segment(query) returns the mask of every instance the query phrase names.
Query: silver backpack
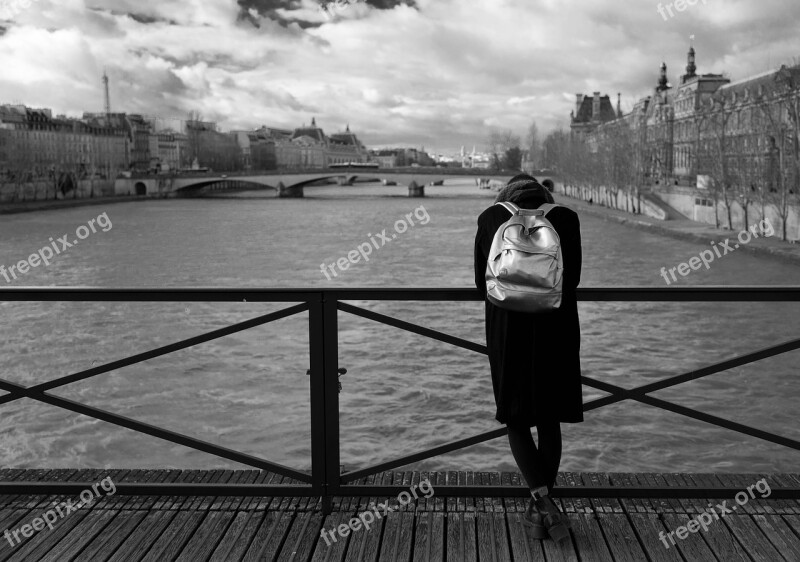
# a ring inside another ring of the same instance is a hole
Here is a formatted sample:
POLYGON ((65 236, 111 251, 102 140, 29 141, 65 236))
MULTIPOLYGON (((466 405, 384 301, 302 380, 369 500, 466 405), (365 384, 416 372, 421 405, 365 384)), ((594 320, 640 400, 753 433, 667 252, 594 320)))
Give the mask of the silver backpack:
POLYGON ((511 202, 496 202, 512 213, 511 218, 500 226, 494 236, 488 258, 485 276, 488 300, 497 306, 508 310, 531 313, 550 311, 560 308, 562 296, 563 272, 563 260, 559 237, 552 225, 545 217, 557 204, 543 204, 536 210, 521 209, 511 202))

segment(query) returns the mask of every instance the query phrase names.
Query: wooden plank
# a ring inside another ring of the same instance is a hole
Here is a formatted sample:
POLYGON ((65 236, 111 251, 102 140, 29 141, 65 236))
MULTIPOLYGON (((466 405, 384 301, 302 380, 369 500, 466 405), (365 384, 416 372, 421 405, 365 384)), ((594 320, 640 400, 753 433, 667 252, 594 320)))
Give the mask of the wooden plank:
POLYGON ((110 510, 99 510, 91 512, 68 533, 40 558, 42 562, 58 562, 62 560, 70 560, 77 556, 85 547, 92 540, 105 529, 109 522, 117 516, 117 512, 110 510))
POLYGON ((499 562, 510 560, 510 552, 507 538, 508 534, 504 515, 500 513, 490 512, 486 513, 480 512, 477 515, 477 521, 478 551, 480 560, 499 562))
MULTIPOLYGON (((228 552, 224 554, 220 553, 219 555, 215 552, 211 559, 215 562, 228 562, 239 561, 243 558, 250 547, 254 537, 261 526, 268 512, 253 510, 247 512, 248 517, 242 530, 228 552)), ((218 550, 222 549, 222 542, 218 548, 218 550)))
POLYGON ((206 512, 183 511, 179 511, 176 515, 163 530, 161 534, 142 560, 148 562, 160 562, 163 560, 171 560, 175 558, 192 535, 202 520, 206 512))
MULTIPOLYGON (((14 562, 30 560, 36 560, 36 555, 40 556, 48 551, 59 541, 87 515, 86 509, 71 513, 56 523, 51 531, 47 526, 38 531, 29 538, 16 547, 14 551, 0 551, 0 560, 9 560, 14 562)), ((35 514, 23 523, 30 524, 33 518, 41 516, 43 512, 37 510, 35 514)))
POLYGON ((274 560, 285 539, 294 514, 290 512, 267 511, 265 517, 258 528, 244 557, 242 558, 243 562, 261 562, 264 560, 274 560))
POLYGON ((378 560, 381 562, 389 562, 404 561, 410 559, 414 525, 414 514, 407 512, 396 512, 388 514, 385 518, 385 523, 383 537, 378 560))
POLYGON ((449 513, 447 516, 447 562, 477 562, 478 558, 477 539, 477 515, 475 511, 465 511, 467 512, 449 513))
POLYGON ((107 560, 142 521, 147 513, 140 511, 132 511, 126 510, 118 512, 116 517, 79 553, 82 560, 107 560))
MULTIPOLYGON (((200 510, 219 509, 220 504, 226 499, 226 496, 205 496, 196 509, 200 510)), ((211 481, 213 483, 222 484, 234 481, 234 471, 229 469, 222 469, 224 470, 215 471, 215 474, 211 481)))
POLYGON ((507 519, 508 528, 510 539, 511 550, 514 562, 545 562, 542 540, 533 538, 532 533, 532 527, 524 522, 522 513, 516 511, 508 514, 507 519))
POLYGON ((296 561, 306 561, 310 559, 317 542, 320 538, 320 532, 322 525, 322 515, 319 513, 304 511, 296 514, 290 528, 283 546, 277 560, 296 561))
POLYGON ((753 516, 753 519, 760 529, 767 537, 772 545, 788 560, 800 560, 800 538, 792 532, 791 528, 787 524, 780 516, 769 514, 765 515, 758 514, 753 516))
MULTIPOLYGON (((598 498, 590 500, 592 506, 597 512, 606 513, 623 513, 624 511, 619 501, 613 498, 598 498)), ((585 487, 589 488, 603 486, 611 486, 612 482, 607 474, 594 472, 583 473, 582 478, 585 487)))
POLYGON ((666 529, 657 514, 640 514, 636 513, 629 516, 632 525, 638 536, 643 549, 647 554, 647 560, 654 562, 683 562, 683 558, 676 547, 670 545, 667 540, 667 547, 661 539, 666 529))
POLYGON ((253 512, 245 512, 223 511, 222 513, 231 519, 230 524, 220 537, 208 560, 220 562, 229 560, 228 555, 238 540, 253 512))
MULTIPOLYGON (((343 562, 346 553, 348 542, 352 538, 348 537, 343 538, 336 534, 331 533, 332 530, 337 528, 340 524, 346 524, 353 517, 353 512, 340 512, 331 514, 324 519, 322 523, 322 528, 326 533, 324 538, 320 536, 317 541, 312 558, 312 562, 343 562)), ((362 531, 369 532, 368 530, 362 528, 362 531)))
POLYGON ((447 520, 447 546, 446 550, 447 558, 447 562, 477 562, 476 521, 476 514, 473 510, 464 512, 448 513, 447 520))
POLYGON ((417 515, 416 520, 414 537, 413 562, 444 562, 444 529, 445 515, 441 510, 432 512, 421 512, 417 515))
MULTIPOLYGON (((697 534, 703 533, 702 536, 715 556, 720 560, 724 560, 725 562, 744 561, 750 562, 750 558, 742 548, 738 541, 721 519, 712 521, 707 527, 707 532, 700 530, 697 534)), ((670 528, 670 531, 676 531, 678 527, 686 525, 690 518, 686 515, 671 519, 669 514, 664 516, 665 520, 670 528)), ((675 534, 675 540, 679 545, 683 542, 675 534)))
POLYGON ((381 545, 381 539, 385 522, 384 517, 376 518, 369 529, 363 529, 356 533, 350 535, 345 557, 345 562, 377 562, 380 553, 381 545))
POLYGON ((615 561, 624 562, 637 562, 647 559, 640 543, 632 526, 627 516, 619 514, 598 514, 598 519, 605 536, 608 547, 615 561))
POLYGON ((207 560, 214 551, 224 535, 229 525, 233 519, 234 513, 228 512, 209 510, 205 518, 186 544, 176 560, 179 562, 194 562, 200 560, 207 560))
POLYGON ((594 562, 614 562, 601 530, 597 515, 593 514, 575 513, 569 515, 572 527, 571 530, 576 550, 584 560, 590 560, 594 562))
POLYGON ((177 514, 177 510, 164 509, 164 510, 147 512, 143 520, 125 540, 107 562, 128 562, 137 561, 146 556, 151 547, 157 543, 163 531, 177 514))
POLYGON ((665 550, 678 550, 686 560, 692 561, 697 560, 716 560, 715 556, 704 539, 703 532, 689 533, 687 537, 682 540, 673 534, 671 537, 667 536, 670 532, 674 532, 679 527, 685 525, 689 519, 689 516, 678 514, 665 514, 662 519, 662 524, 665 535, 663 543, 659 537, 659 541, 665 550))
MULTIPOLYGON (((447 512, 459 511, 459 503, 457 498, 451 496, 446 498, 446 508, 445 508, 447 512)), ((453 485, 458 485, 458 471, 452 471, 448 471, 448 482, 453 485)))
POLYGON ((750 515, 728 515, 722 519, 736 537, 753 560, 760 562, 772 562, 781 560, 782 556, 756 524, 750 515))

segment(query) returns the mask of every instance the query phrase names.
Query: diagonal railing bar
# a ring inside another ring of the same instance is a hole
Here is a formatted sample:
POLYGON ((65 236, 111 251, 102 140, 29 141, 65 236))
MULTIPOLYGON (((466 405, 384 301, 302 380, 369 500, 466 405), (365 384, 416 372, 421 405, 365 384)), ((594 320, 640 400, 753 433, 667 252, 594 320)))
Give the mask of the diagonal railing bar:
MULTIPOLYGON (((800 450, 800 441, 791 439, 716 416, 660 399, 649 396, 634 395, 627 398, 676 413, 730 430, 755 437, 793 449, 800 450)), ((616 396, 625 393, 628 389, 586 377, 582 376, 583 383, 588 386, 609 392, 616 396)), ((588 411, 585 406, 584 411, 588 411)))
POLYGON ((497 438, 507 434, 507 429, 504 425, 504 427, 477 435, 472 437, 456 441, 393 460, 384 462, 373 466, 343 474, 340 476, 342 484, 360 478, 406 465, 451 452, 497 438))
POLYGON ((270 471, 311 484, 311 477, 307 474, 291 468, 182 434, 116 414, 98 408, 46 393, 32 392, 27 388, 0 378, 0 389, 25 395, 27 397, 56 407, 64 409, 168 441, 193 449, 257 468, 270 471))
POLYGON ((584 411, 594 409, 619 402, 634 396, 641 396, 714 374, 798 349, 800 349, 800 338, 744 354, 688 372, 634 388, 615 395, 603 397, 584 404, 584 411))
MULTIPOLYGON (((157 348, 152 349, 132 356, 36 385, 27 388, 33 392, 42 392, 112 371, 121 368, 129 366, 213 340, 275 321, 308 310, 308 303, 302 303, 297 305, 222 328, 157 348)), ((24 396, 13 393, 0 398, 0 405, 16 400, 24 396)))
POLYGON ((374 312, 339 301, 338 306, 339 310, 371 320, 436 340, 485 355, 489 352, 487 347, 470 341, 435 330, 423 327, 379 313, 374 312))

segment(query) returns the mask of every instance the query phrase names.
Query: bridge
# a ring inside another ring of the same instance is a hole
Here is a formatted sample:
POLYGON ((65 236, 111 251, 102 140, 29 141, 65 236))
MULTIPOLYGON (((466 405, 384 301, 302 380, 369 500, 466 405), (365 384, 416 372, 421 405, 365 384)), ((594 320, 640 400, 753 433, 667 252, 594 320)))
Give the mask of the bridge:
POLYGON ((341 185, 352 185, 356 180, 365 181, 373 180, 400 185, 408 185, 408 197, 425 197, 424 186, 449 180, 471 177, 486 185, 506 183, 518 171, 506 171, 492 172, 484 170, 449 168, 387 168, 358 170, 323 169, 296 171, 270 171, 266 172, 221 174, 217 173, 141 175, 115 179, 115 195, 140 195, 169 197, 180 196, 201 196, 217 190, 231 191, 274 190, 279 198, 296 198, 304 196, 304 187, 322 180, 331 180, 341 185))

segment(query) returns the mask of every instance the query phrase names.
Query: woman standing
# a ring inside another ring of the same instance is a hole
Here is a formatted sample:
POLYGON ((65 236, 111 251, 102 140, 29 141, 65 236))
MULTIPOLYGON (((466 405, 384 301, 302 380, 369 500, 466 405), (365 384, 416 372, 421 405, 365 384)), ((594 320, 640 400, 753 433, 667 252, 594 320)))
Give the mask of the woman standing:
MULTIPOLYGON (((533 497, 524 518, 533 525, 535 538, 545 538, 547 532, 557 542, 569 537, 569 521, 549 496, 554 486, 560 463, 562 446, 561 423, 583 422, 583 411, 579 352, 580 340, 576 293, 580 278, 582 258, 579 221, 576 212, 562 206, 550 210, 546 217, 559 236, 563 260, 563 293, 560 308, 551 312, 533 314, 512 311, 497 307, 487 299, 485 303, 486 336, 496 407, 496 420, 507 425, 510 449, 533 497), (537 427, 538 449, 534 442, 531 432, 533 426, 537 427)), ((476 287, 486 296, 486 271, 487 259, 495 232, 512 215, 503 206, 494 205, 479 215, 474 257, 476 287)), ((541 204, 554 202, 551 193, 530 176, 522 174, 511 179, 499 193, 495 202, 509 201, 524 209, 537 209, 541 204)))

